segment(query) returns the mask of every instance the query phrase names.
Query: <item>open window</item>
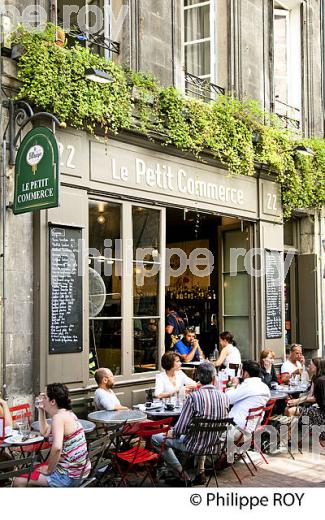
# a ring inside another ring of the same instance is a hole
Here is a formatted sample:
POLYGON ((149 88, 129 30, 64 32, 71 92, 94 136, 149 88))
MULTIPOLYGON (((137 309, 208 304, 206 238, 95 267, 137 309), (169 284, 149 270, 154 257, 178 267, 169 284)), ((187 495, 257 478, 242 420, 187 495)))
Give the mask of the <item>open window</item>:
POLYGON ((65 29, 69 42, 73 45, 76 41, 81 45, 90 48, 91 51, 108 59, 113 59, 114 54, 119 54, 119 43, 113 40, 113 11, 112 0, 76 0, 72 3, 67 0, 52 0, 52 9, 56 23, 65 29))

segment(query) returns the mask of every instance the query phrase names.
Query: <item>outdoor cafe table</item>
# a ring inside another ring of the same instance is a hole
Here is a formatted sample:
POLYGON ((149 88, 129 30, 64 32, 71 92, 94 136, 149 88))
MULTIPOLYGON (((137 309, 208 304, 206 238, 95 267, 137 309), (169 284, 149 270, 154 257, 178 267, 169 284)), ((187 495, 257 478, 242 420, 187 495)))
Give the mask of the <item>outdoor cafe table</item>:
POLYGON ((125 410, 109 411, 103 410, 99 411, 93 412, 88 415, 88 419, 96 423, 107 424, 115 424, 132 423, 141 422, 147 418, 147 414, 139 410, 125 410))
POLYGON ((172 417, 173 419, 177 419, 180 415, 182 410, 182 406, 174 407, 174 410, 167 410, 163 404, 158 408, 158 407, 153 408, 153 409, 145 407, 145 405, 138 405, 136 406, 142 409, 140 410, 144 410, 148 418, 156 419, 156 420, 168 417, 172 417))
MULTIPOLYGON (((96 428, 96 424, 90 421, 81 419, 78 419, 78 420, 82 426, 86 434, 93 432, 96 428)), ((39 421, 36 421, 32 423, 32 429, 36 431, 40 431, 39 421)), ((53 419, 47 419, 48 424, 51 424, 52 420, 53 419)))

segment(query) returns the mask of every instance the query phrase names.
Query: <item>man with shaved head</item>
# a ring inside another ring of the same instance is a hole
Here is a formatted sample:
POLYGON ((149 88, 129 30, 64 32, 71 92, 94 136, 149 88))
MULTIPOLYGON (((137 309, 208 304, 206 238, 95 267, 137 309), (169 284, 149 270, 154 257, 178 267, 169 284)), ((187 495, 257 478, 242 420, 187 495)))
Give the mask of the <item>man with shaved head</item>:
POLYGON ((120 410, 125 410, 129 408, 121 405, 120 401, 115 394, 112 389, 114 385, 114 376, 112 372, 107 368, 99 368, 95 373, 95 379, 98 385, 94 398, 94 403, 96 410, 105 410, 109 411, 120 410))

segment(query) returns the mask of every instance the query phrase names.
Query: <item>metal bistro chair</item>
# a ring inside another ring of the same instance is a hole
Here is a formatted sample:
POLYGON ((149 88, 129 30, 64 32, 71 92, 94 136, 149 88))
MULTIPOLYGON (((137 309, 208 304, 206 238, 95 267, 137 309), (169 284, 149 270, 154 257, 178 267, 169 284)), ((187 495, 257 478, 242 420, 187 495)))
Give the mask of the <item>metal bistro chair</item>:
POLYGON ((0 487, 12 487, 13 480, 17 477, 23 476, 27 477, 28 482, 34 469, 35 454, 32 454, 31 456, 23 458, 7 460, 7 461, 0 462, 0 487))
POLYGON ((122 425, 112 426, 110 432, 106 433, 99 438, 93 441, 88 444, 88 457, 91 463, 91 470, 89 475, 85 478, 80 478, 79 487, 88 487, 103 486, 108 480, 113 478, 114 470, 114 466, 112 462, 112 452, 116 447, 115 442, 116 434, 122 432, 125 424, 122 425))
POLYGON ((191 439, 188 445, 188 456, 194 455, 198 457, 205 456, 212 466, 212 471, 206 483, 207 488, 213 476, 218 487, 217 471, 219 471, 225 467, 226 459, 227 433, 234 423, 230 418, 222 419, 211 419, 199 417, 194 417, 187 428, 186 435, 189 435, 191 439), (199 448, 196 447, 198 444, 199 448))
MULTIPOLYGON (((242 448, 242 451, 238 451, 236 455, 235 459, 239 460, 240 459, 244 462, 251 475, 256 476, 252 470, 244 457, 246 456, 256 472, 257 472, 257 468, 255 464, 249 455, 248 451, 254 444, 254 434, 261 426, 263 419, 266 406, 260 406, 258 407, 249 409, 247 415, 244 429, 242 429, 242 433, 239 438, 235 442, 238 449, 242 448), (253 423, 253 433, 251 437, 251 442, 249 448, 246 448, 246 438, 245 434, 248 430, 249 423, 253 423)), ((240 483, 242 484, 242 481, 239 476, 233 468, 234 471, 240 483)), ((272 407, 273 409, 274 402, 272 407)), ((257 445, 258 451, 259 449, 257 445)))
MULTIPOLYGON (((145 473, 139 485, 141 487, 148 477, 153 486, 156 486, 153 472, 157 467, 162 458, 166 442, 163 442, 158 453, 152 449, 148 442, 153 435, 161 433, 167 435, 173 418, 165 418, 160 420, 140 424, 137 434, 138 439, 134 446, 124 451, 117 451, 114 453, 115 457, 115 464, 120 480, 119 486, 123 485, 127 486, 129 483, 127 476, 133 473, 138 477, 140 471, 145 473), (145 447, 142 446, 145 442, 145 447)), ((124 442, 126 437, 126 445, 131 434, 123 432, 117 435, 119 439, 119 447, 123 447, 124 442)))

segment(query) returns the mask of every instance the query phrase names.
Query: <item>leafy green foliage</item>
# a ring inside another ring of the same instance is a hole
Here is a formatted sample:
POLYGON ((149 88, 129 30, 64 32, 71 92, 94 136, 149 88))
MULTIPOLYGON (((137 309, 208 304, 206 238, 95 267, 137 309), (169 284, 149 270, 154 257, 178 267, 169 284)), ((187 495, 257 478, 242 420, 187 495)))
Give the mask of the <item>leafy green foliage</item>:
POLYGON ((216 102, 208 103, 186 97, 172 87, 163 88, 152 75, 125 70, 114 63, 92 53, 78 44, 70 48, 55 45, 56 26, 49 24, 44 32, 29 32, 19 29, 13 36, 13 42, 22 45, 24 52, 18 64, 18 76, 22 84, 18 98, 26 98, 37 107, 51 111, 62 120, 75 127, 84 128, 93 133, 100 126, 106 134, 132 128, 152 139, 163 136, 163 145, 172 145, 202 160, 204 152, 209 152, 228 169, 231 174, 254 175, 256 162, 265 164, 276 177, 282 188, 282 196, 285 216, 289 217, 295 208, 322 207, 325 203, 325 143, 323 139, 302 139, 284 128, 281 121, 276 115, 263 112, 256 101, 248 100, 240 101, 230 96, 220 96, 216 102), (111 84, 97 84, 85 80, 85 70, 91 67, 105 71, 115 79, 111 84), (294 152, 298 143, 310 147, 315 154, 311 157, 306 157, 294 152))

